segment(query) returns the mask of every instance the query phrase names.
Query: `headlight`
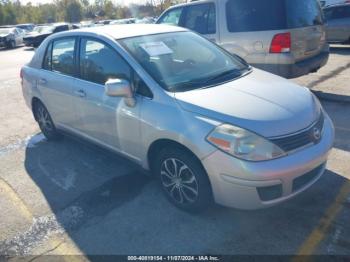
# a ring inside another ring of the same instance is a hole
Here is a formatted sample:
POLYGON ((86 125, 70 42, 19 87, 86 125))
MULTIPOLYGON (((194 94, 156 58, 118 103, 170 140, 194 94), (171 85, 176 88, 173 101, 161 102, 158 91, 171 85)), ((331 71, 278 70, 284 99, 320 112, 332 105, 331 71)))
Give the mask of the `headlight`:
POLYGON ((287 154, 276 145, 264 138, 244 129, 230 125, 225 124, 215 128, 208 136, 207 139, 211 144, 223 151, 231 155, 240 159, 251 161, 261 161, 278 158, 287 154))

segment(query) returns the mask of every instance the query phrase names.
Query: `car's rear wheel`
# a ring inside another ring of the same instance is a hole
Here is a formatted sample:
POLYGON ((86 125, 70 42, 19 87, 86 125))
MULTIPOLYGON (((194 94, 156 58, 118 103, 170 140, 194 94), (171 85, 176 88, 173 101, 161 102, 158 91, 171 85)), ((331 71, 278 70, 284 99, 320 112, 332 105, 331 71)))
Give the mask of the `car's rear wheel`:
POLYGON ((212 197, 211 186, 207 174, 198 159, 188 151, 181 148, 167 148, 160 151, 157 158, 155 168, 157 174, 163 191, 168 199, 177 207, 186 211, 196 212, 206 209, 212 202, 212 197))
POLYGON ((51 117, 48 111, 44 105, 40 102, 36 102, 34 106, 34 113, 36 121, 37 121, 42 132, 48 140, 57 140, 61 138, 62 136, 57 130, 51 117))

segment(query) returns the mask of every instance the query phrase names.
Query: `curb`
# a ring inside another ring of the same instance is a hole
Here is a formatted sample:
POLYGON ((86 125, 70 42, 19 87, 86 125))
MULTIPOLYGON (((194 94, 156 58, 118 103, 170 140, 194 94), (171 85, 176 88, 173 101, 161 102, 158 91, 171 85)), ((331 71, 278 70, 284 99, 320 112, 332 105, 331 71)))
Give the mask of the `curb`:
POLYGON ((350 96, 344 95, 335 94, 331 93, 327 93, 322 91, 310 90, 321 100, 332 102, 345 103, 349 103, 350 105, 350 96))

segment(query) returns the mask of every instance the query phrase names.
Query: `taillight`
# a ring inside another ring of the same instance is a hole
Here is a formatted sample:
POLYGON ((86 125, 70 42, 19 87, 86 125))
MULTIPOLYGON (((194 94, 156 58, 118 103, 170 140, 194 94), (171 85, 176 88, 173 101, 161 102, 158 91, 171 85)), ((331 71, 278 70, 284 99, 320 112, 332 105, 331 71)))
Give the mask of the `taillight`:
POLYGON ((277 34, 273 37, 270 48, 270 53, 286 53, 291 51, 291 34, 289 33, 280 33, 282 34, 277 34))

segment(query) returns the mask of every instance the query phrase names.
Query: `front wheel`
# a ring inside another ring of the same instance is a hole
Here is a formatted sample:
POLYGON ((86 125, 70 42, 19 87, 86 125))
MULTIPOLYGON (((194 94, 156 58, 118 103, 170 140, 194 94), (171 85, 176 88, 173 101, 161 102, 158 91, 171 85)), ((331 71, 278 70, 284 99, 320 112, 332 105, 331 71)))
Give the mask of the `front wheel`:
POLYGON ((35 118, 37 121, 41 130, 45 137, 49 140, 57 140, 61 138, 62 136, 56 129, 56 128, 48 111, 44 105, 40 102, 37 102, 34 107, 34 112, 35 118))
POLYGON ((187 151, 180 148, 168 148, 161 151, 158 156, 156 166, 156 171, 159 178, 160 184, 167 198, 177 207, 186 211, 196 212, 206 209, 212 202, 212 197, 211 186, 207 174, 198 159, 194 155, 187 151))
POLYGON ((11 40, 8 45, 8 48, 13 49, 17 46, 16 45, 15 41, 11 40))

